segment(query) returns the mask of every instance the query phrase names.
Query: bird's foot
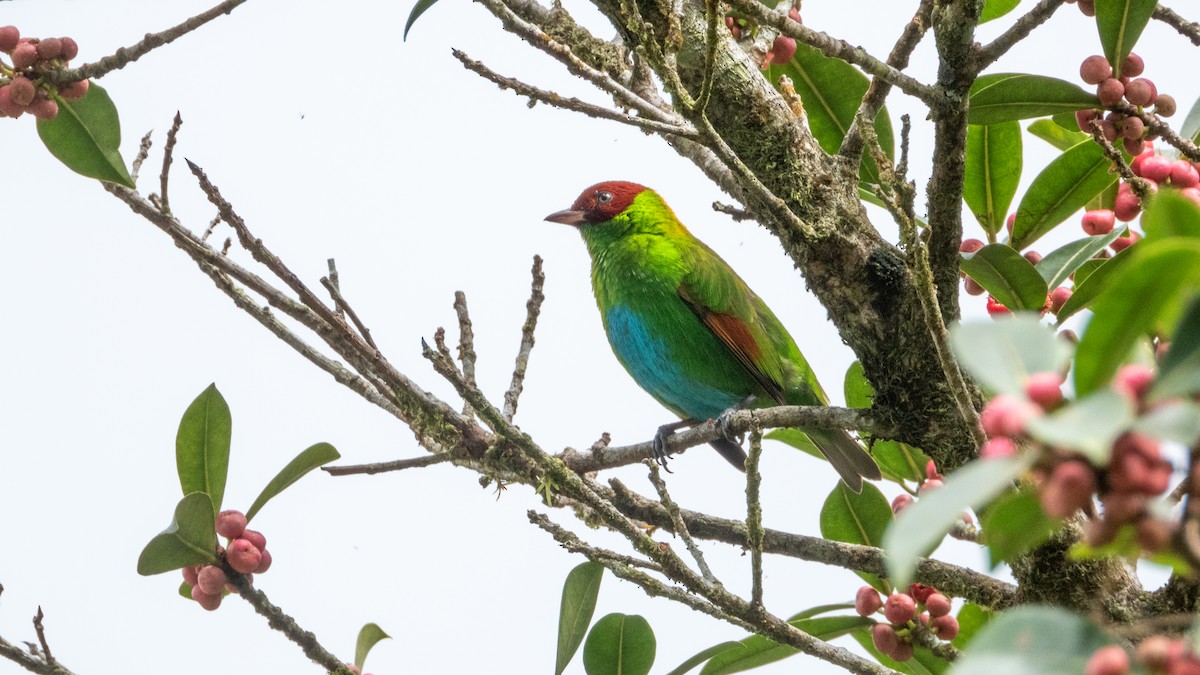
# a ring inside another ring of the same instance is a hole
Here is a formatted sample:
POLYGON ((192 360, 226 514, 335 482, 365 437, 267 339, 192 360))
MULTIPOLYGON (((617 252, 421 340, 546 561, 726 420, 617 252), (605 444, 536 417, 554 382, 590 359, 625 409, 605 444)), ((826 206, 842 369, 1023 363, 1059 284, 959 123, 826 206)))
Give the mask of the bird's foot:
POLYGON ((749 395, 743 400, 721 413, 715 421, 715 425, 725 439, 740 446, 743 440, 743 434, 737 434, 732 431, 731 427, 733 414, 744 409, 752 403, 757 398, 753 395, 749 395))
POLYGON ((656 463, 669 473, 673 473, 668 467, 667 462, 671 454, 669 450, 669 442, 678 427, 674 424, 668 424, 658 428, 653 439, 653 457, 656 463))

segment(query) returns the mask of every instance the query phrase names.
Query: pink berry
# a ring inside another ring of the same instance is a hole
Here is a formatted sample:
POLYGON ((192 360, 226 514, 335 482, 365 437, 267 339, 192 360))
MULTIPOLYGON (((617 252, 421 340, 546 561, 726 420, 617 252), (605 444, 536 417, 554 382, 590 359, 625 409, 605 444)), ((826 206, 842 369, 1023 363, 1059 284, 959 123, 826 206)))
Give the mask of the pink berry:
POLYGON ((86 94, 90 86, 90 81, 85 79, 63 85, 59 89, 59 94, 66 100, 71 101, 80 99, 86 94))
POLYGON ((1013 231, 1017 215, 1016 213, 1012 213, 1007 216, 1006 222, 1006 228, 1007 232, 1011 235, 1013 231))
MULTIPOLYGON (((1140 140, 1145 132, 1145 125, 1142 119, 1138 117, 1129 117, 1124 120, 1121 129, 1122 134, 1126 140, 1140 140)), ((1136 155, 1137 153, 1131 153, 1136 155)))
POLYGON ((902 510, 913 503, 913 497, 907 493, 903 493, 894 498, 891 504, 891 508, 894 514, 898 514, 902 510))
POLYGON ((252 542, 244 538, 237 538, 231 541, 226 553, 226 560, 234 570, 242 574, 252 573, 260 566, 262 558, 262 553, 252 542))
POLYGON ((908 593, 918 603, 925 603, 933 594, 937 592, 936 588, 918 583, 914 583, 909 586, 908 593))
POLYGON ((1128 655, 1122 647, 1115 645, 1109 645, 1096 650, 1086 663, 1084 675, 1127 675, 1130 671, 1130 664, 1128 655))
POLYGON ((224 510, 216 517, 216 528, 217 534, 228 539, 234 539, 243 535, 247 526, 247 521, 246 517, 242 512, 235 510, 224 510))
POLYGON ((1121 68, 1121 76, 1136 77, 1142 74, 1145 68, 1144 61, 1139 55, 1131 52, 1126 58, 1121 68))
POLYGON ((17 118, 26 112, 25 106, 21 106, 12 101, 11 94, 11 86, 7 85, 0 87, 0 114, 13 118, 17 118))
POLYGON ((31 43, 26 42, 17 45, 11 52, 11 56, 13 68, 17 70, 24 70, 30 67, 36 63, 38 59, 37 52, 37 46, 31 43))
MULTIPOLYGON (((1057 314, 1073 294, 1073 290, 1064 286, 1061 286, 1050 292, 1049 298, 1052 312, 1057 314)), ((1061 400, 1061 391, 1060 398, 1061 400)))
POLYGON ((1025 427, 1030 419, 1042 415, 1043 411, 1036 405, 1030 401, 1006 394, 999 394, 989 401, 984 407, 980 416, 982 428, 989 437, 1011 437, 1018 436, 1024 433, 1025 427))
POLYGON ((191 586, 195 586, 197 584, 198 576, 198 567, 193 565, 182 568, 182 571, 184 582, 191 586))
POLYGON ((1080 130, 1089 133, 1091 132, 1090 122, 1099 116, 1099 112, 1095 110, 1080 110, 1075 112, 1075 119, 1080 130))
POLYGON ((1128 154, 1135 156, 1139 155, 1145 148, 1145 141, 1140 138, 1133 139, 1129 138, 1125 138, 1122 142, 1123 147, 1128 154))
POLYGON ((1089 502, 1096 489, 1096 476, 1091 467, 1079 460, 1070 460, 1061 463, 1053 469, 1050 477, 1042 487, 1040 498, 1044 511, 1052 518, 1065 518, 1073 514, 1089 502))
POLYGON ((261 552, 266 550, 266 540, 264 535, 260 532, 254 530, 246 529, 240 536, 240 537, 248 540, 261 552))
POLYGON ((789 19, 797 22, 803 24, 799 9, 797 7, 793 6, 789 11, 788 15, 789 19))
POLYGON ((1181 159, 1172 163, 1170 176, 1171 184, 1179 188, 1187 188, 1200 186, 1200 175, 1190 162, 1186 160, 1181 159))
POLYGON ((938 472, 935 461, 931 459, 927 463, 925 468, 926 479, 941 479, 944 477, 938 472))
POLYGON ((78 54, 78 44, 73 38, 67 37, 60 38, 61 44, 61 58, 65 61, 69 61, 75 58, 78 54))
POLYGON ((931 479, 927 479, 922 482, 918 490, 918 494, 922 495, 927 492, 935 490, 942 487, 944 483, 943 479, 933 478, 931 479))
POLYGON ((12 80, 8 87, 11 97, 13 103, 20 106, 29 106, 34 99, 37 92, 36 88, 32 81, 24 77, 16 76, 12 80))
POLYGON ((203 593, 209 595, 220 595, 227 581, 226 573, 220 568, 214 565, 207 565, 200 570, 198 574, 198 580, 195 585, 203 593))
POLYGON ((36 97, 28 107, 28 111, 40 120, 50 120, 57 116, 59 110, 57 102, 51 99, 36 97))
POLYGON ((1154 112, 1161 117, 1170 117, 1174 115, 1177 110, 1177 102, 1173 96, 1166 94, 1161 94, 1156 98, 1154 112))
MULTIPOLYGON (((1057 407, 1063 400, 1063 395, 1061 390, 1062 378, 1057 372, 1040 372, 1032 374, 1027 378, 1025 386, 1025 393, 1032 402, 1047 410, 1051 410, 1057 407)), ((1067 291, 1067 298, 1071 294, 1069 289, 1062 289, 1067 291)))
POLYGON ((272 556, 268 550, 263 550, 260 565, 253 571, 256 573, 261 574, 268 571, 272 563, 272 556))
POLYGON ((776 37, 772 48, 773 56, 772 62, 776 64, 785 64, 790 62, 795 55, 797 48, 795 39, 781 35, 776 37))
POLYGON ((912 658, 914 654, 914 648, 912 644, 907 642, 899 642, 891 652, 885 653, 894 660, 900 662, 905 662, 912 658))
MULTIPOLYGON (((1122 222, 1128 222, 1137 217, 1141 209, 1141 200, 1129 189, 1123 190, 1119 188, 1118 193, 1114 201, 1113 211, 1116 219, 1122 222)), ((1122 187, 1126 186, 1126 183, 1121 183, 1122 187)))
POLYGON ((1113 386, 1118 392, 1123 394, 1135 402, 1139 401, 1145 394, 1154 380, 1155 374, 1150 367, 1139 364, 1128 364, 1120 368, 1114 377, 1113 386))
POLYGON ((903 593, 895 593, 890 596, 884 604, 884 616, 894 625, 903 625, 915 618, 916 614, 916 603, 912 597, 903 593))
POLYGON ((1031 263, 1031 264, 1036 265, 1042 260, 1043 256, 1039 252, 1035 251, 1028 251, 1023 254, 1023 257, 1031 263))
POLYGON ((1125 95, 1125 87, 1119 80, 1112 78, 1108 78, 1099 84, 1097 88, 1097 95, 1102 105, 1106 106, 1112 106, 1121 102, 1125 95))
POLYGON ((1136 652, 1137 659, 1148 668, 1156 672, 1164 670, 1171 655, 1171 640, 1163 635, 1154 635, 1147 638, 1138 644, 1136 652))
POLYGON ((1141 177, 1159 183, 1165 182, 1170 178, 1172 169, 1171 162, 1161 155, 1156 155, 1148 157, 1140 163, 1141 177))
POLYGON ((1156 87, 1152 81, 1144 78, 1138 78, 1131 81, 1124 89, 1124 96, 1130 103, 1136 106, 1147 106, 1153 104, 1157 97, 1157 91, 1156 87))
POLYGON ((1133 245, 1141 236, 1136 232, 1130 231, 1128 235, 1119 237, 1109 244, 1109 248, 1115 252, 1119 252, 1133 245))
POLYGON ((1141 176, 1141 167, 1143 162, 1150 157, 1155 156, 1152 147, 1148 147, 1143 150, 1143 152, 1136 155, 1130 163, 1130 168, 1135 175, 1141 176))
POLYGON ((192 598, 203 608, 208 611, 214 611, 220 606, 223 596, 220 594, 209 594, 201 592, 198 586, 193 586, 191 593, 192 598))
POLYGON ((1088 17, 1095 17, 1095 9, 1094 0, 1078 0, 1077 5, 1082 14, 1088 17))
POLYGON ((1107 79, 1111 78, 1113 73, 1112 67, 1104 56, 1098 55, 1093 55, 1086 58, 1082 63, 1080 69, 1080 76, 1083 81, 1090 85, 1097 85, 1107 79))
POLYGON ((1100 124, 1102 134, 1104 138, 1110 142, 1115 142, 1119 136, 1120 133, 1115 123, 1111 120, 1105 118, 1100 124))
POLYGON ((986 310, 988 314, 994 317, 1013 313, 1008 308, 993 297, 989 295, 987 299, 986 310))
POLYGON ((983 248, 985 244, 980 240, 975 238, 963 239, 960 245, 960 253, 973 253, 983 248))
POLYGON ((348 663, 345 664, 346 668, 356 675, 360 675, 360 670, 358 666, 353 664, 348 663))
POLYGON ((856 594, 855 603, 855 610, 861 616, 866 617, 871 615, 878 611, 882 606, 883 602, 878 592, 870 586, 861 586, 856 594))
POLYGON ((960 628, 958 621, 954 616, 946 615, 933 618, 930 624, 930 628, 939 639, 944 640, 951 640, 957 636, 960 628))
POLYGON ((980 449, 980 457, 984 459, 1009 457, 1017 454, 1017 446, 1010 438, 1004 437, 997 437, 987 440, 980 449))
POLYGON ((6 26, 0 27, 0 51, 7 53, 11 52, 15 48, 19 42, 20 36, 19 30, 14 26, 6 26))
POLYGON ((872 640, 875 647, 881 652, 888 654, 892 652, 900 644, 900 640, 893 627, 887 624, 876 624, 872 629, 872 640))
POLYGON ((924 604, 931 617, 935 618, 945 616, 949 614, 952 608, 950 599, 946 596, 936 592, 929 595, 924 604))
POLYGON ((61 39, 52 37, 43 39, 38 43, 37 48, 38 58, 42 60, 49 60, 57 58, 61 55, 62 49, 61 39))
POLYGON ((969 295, 976 296, 981 295, 987 291, 971 277, 966 277, 964 281, 964 289, 969 295))
POLYGON ((1187 198, 1195 204, 1200 206, 1200 188, 1192 187, 1185 188, 1180 191, 1181 195, 1187 198))

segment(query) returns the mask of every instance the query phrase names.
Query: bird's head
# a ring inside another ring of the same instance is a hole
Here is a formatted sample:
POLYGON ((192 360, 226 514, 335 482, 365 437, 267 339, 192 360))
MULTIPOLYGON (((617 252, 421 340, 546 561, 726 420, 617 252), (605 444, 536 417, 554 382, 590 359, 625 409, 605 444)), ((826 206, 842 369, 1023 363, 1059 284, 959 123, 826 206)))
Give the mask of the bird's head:
POLYGON ((569 209, 552 213, 544 219, 553 222, 577 226, 606 222, 626 211, 637 196, 648 188, 639 184, 623 181, 609 181, 596 184, 584 190, 569 209))

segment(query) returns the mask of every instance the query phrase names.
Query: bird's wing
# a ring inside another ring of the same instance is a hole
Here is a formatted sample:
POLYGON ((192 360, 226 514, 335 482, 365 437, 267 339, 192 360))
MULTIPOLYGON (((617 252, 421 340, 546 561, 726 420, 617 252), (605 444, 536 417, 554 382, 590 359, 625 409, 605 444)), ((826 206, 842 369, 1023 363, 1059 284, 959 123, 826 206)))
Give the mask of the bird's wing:
POLYGON ((777 403, 786 403, 781 355, 764 324, 769 321, 777 321, 768 309, 763 316, 764 304, 718 255, 698 240, 687 252, 688 272, 680 282, 678 293, 681 298, 707 328, 725 345, 736 359, 777 403))

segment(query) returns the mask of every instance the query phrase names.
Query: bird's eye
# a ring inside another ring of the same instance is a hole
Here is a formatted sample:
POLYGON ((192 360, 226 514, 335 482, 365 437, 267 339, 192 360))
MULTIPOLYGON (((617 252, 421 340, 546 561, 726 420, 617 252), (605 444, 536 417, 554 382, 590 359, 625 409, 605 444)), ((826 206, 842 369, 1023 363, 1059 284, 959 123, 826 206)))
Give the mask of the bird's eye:
POLYGON ((596 199, 599 204, 606 204, 612 201, 613 197, 612 193, 605 191, 601 191, 596 194, 596 199))

